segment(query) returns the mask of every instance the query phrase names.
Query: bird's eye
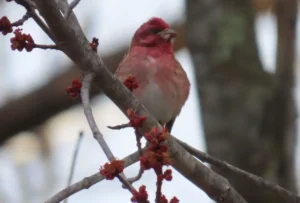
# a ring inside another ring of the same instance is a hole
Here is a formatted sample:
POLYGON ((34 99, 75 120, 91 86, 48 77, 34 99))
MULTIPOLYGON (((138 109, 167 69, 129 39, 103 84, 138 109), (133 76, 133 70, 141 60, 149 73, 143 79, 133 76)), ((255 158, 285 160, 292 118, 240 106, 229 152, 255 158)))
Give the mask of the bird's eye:
POLYGON ((154 34, 158 34, 161 30, 162 29, 152 29, 151 28, 150 33, 154 34))

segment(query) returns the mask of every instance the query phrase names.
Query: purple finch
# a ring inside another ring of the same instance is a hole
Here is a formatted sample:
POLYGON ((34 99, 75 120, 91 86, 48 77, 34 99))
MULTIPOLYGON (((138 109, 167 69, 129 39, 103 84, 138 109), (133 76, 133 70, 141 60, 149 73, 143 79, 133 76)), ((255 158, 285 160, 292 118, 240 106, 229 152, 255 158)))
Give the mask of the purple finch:
POLYGON ((129 51, 120 64, 115 74, 120 81, 123 82, 130 76, 136 79, 138 86, 137 88, 132 90, 133 93, 137 98, 146 108, 161 124, 166 126, 170 132, 174 122, 181 110, 189 95, 190 84, 186 74, 179 62, 175 58, 173 50, 173 44, 176 36, 176 32, 170 28, 168 24, 160 18, 155 17, 143 24, 136 31, 132 39, 129 51))

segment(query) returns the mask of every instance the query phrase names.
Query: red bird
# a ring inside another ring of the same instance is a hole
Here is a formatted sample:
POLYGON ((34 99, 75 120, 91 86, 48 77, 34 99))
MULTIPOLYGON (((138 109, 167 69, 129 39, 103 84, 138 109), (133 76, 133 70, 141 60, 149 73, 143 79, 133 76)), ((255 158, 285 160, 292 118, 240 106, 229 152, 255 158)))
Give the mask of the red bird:
POLYGON ((190 84, 186 74, 179 62, 175 58, 173 50, 173 44, 175 40, 176 34, 165 21, 160 18, 154 17, 142 25, 135 33, 132 39, 129 51, 120 64, 115 74, 120 81, 124 82, 128 76, 134 76, 138 84, 138 88, 134 89, 133 93, 137 98, 146 108, 161 124, 166 126, 170 133, 174 122, 181 110, 189 95, 190 84))

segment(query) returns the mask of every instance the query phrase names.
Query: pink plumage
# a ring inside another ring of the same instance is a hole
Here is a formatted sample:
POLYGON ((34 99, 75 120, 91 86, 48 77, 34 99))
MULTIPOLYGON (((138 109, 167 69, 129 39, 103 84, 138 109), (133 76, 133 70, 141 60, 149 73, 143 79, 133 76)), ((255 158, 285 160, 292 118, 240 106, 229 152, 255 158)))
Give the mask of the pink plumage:
POLYGON ((179 62, 175 58, 173 50, 173 45, 176 34, 164 20, 155 17, 143 24, 136 31, 132 39, 129 51, 120 64, 115 74, 122 83, 129 76, 134 76, 138 83, 138 88, 133 90, 133 93, 148 110, 160 123, 164 125, 171 121, 171 125, 168 126, 170 131, 175 119, 180 112, 189 95, 190 84, 186 74, 179 62))

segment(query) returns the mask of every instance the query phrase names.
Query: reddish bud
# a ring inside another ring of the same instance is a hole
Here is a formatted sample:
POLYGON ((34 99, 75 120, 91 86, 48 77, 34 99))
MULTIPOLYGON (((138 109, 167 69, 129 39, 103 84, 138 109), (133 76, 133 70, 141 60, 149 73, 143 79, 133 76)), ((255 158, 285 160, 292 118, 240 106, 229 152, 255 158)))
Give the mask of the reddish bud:
POLYGON ((91 49, 92 48, 94 52, 97 52, 97 49, 99 44, 99 40, 100 39, 93 37, 92 42, 90 44, 91 49))
POLYGON ((148 198, 148 194, 146 190, 146 186, 142 185, 141 187, 140 185, 139 191, 134 191, 133 193, 133 197, 131 199, 132 202, 143 203, 149 203, 148 198))
POLYGON ((172 178, 171 172, 167 170, 166 176, 164 176, 162 172, 162 167, 165 165, 169 165, 171 164, 171 160, 167 149, 167 146, 162 143, 163 142, 167 139, 167 134, 165 130, 166 129, 160 130, 157 128, 153 128, 148 132, 144 135, 148 142, 150 143, 147 149, 144 154, 140 157, 140 161, 141 167, 145 170, 153 168, 155 172, 158 175, 163 175, 162 177, 157 177, 162 179, 171 180, 172 178))
POLYGON ((5 16, 3 16, 0 20, 0 33, 1 31, 3 35, 5 35, 12 32, 13 30, 11 24, 11 23, 7 17, 5 16))
POLYGON ((160 199, 160 203, 168 203, 168 201, 165 196, 166 195, 162 195, 160 199))
POLYGON ((111 180, 118 175, 118 174, 123 172, 124 168, 124 161, 122 160, 113 160, 109 163, 107 163, 102 167, 100 169, 100 174, 104 176, 107 180, 111 180))
POLYGON ((179 200, 174 196, 170 201, 170 203, 179 203, 179 200))
POLYGON ((143 122, 148 118, 144 116, 140 116, 135 113, 132 109, 129 109, 127 112, 129 119, 130 120, 129 125, 134 128, 142 127, 143 122))
POLYGON ((23 34, 21 33, 22 29, 17 29, 14 31, 14 35, 16 35, 10 39, 11 45, 11 49, 14 50, 22 51, 25 48, 27 52, 31 52, 34 47, 35 46, 34 41, 31 36, 30 34, 23 34))
POLYGON ((66 87, 65 91, 67 91, 65 92, 73 98, 73 99, 77 97, 81 92, 82 83, 81 83, 77 78, 73 79, 71 88, 70 86, 66 87))
POLYGON ((163 176, 165 180, 170 181, 172 180, 172 170, 171 169, 167 169, 164 173, 163 176))

